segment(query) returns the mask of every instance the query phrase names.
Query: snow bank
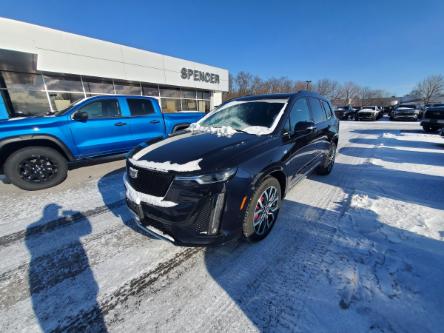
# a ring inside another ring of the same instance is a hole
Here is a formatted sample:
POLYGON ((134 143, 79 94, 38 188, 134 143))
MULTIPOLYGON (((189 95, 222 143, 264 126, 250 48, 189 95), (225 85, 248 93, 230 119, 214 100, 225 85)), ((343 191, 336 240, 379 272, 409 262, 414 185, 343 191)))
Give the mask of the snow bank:
POLYGON ((162 162, 158 162, 143 160, 137 160, 130 158, 129 162, 138 167, 143 168, 164 172, 172 171, 181 172, 186 172, 197 171, 201 169, 199 165, 203 158, 197 160, 191 161, 184 164, 171 163, 170 161, 162 162))
POLYGON ((127 198, 131 200, 137 204, 139 204, 142 202, 152 205, 162 207, 172 207, 177 206, 177 203, 169 201, 165 201, 162 197, 158 197, 146 194, 139 192, 132 188, 129 184, 127 180, 127 175, 125 174, 123 179, 125 185, 127 198))

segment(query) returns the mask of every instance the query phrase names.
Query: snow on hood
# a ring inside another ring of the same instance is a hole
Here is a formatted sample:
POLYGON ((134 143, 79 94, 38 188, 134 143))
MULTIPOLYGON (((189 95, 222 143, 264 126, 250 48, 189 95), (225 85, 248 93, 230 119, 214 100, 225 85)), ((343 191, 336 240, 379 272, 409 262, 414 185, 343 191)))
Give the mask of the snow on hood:
POLYGON ((215 134, 218 136, 225 136, 230 137, 236 133, 238 132, 230 126, 214 127, 210 127, 202 126, 198 123, 192 123, 186 130, 193 132, 201 132, 215 134))
POLYGON ((358 113, 363 112, 371 112, 376 113, 380 111, 372 109, 371 109, 367 108, 369 109, 362 109, 358 111, 358 113))
POLYGON ((150 195, 136 191, 128 182, 126 173, 125 172, 124 179, 124 183, 126 190, 126 197, 137 204, 139 204, 142 202, 152 205, 162 207, 172 207, 177 206, 177 203, 170 201, 163 200, 163 198, 150 195))
POLYGON ((252 126, 245 128, 242 130, 250 134, 259 135, 263 135, 270 134, 271 132, 270 128, 263 126, 252 126))
POLYGON ((130 163, 138 167, 163 172, 173 171, 178 172, 189 172, 202 170, 201 169, 199 164, 202 160, 202 158, 197 160, 188 162, 184 164, 171 163, 170 161, 162 162, 156 162, 144 160, 136 160, 133 158, 129 158, 130 163))

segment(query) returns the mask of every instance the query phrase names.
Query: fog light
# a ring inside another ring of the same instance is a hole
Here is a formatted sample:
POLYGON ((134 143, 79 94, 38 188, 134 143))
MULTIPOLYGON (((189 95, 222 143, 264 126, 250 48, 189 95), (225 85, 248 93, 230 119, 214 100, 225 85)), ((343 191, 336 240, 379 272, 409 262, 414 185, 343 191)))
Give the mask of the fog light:
POLYGON ((210 235, 214 235, 218 233, 220 224, 221 215, 223 210, 224 204, 225 193, 220 193, 217 197, 215 205, 210 221, 208 230, 208 234, 210 235))

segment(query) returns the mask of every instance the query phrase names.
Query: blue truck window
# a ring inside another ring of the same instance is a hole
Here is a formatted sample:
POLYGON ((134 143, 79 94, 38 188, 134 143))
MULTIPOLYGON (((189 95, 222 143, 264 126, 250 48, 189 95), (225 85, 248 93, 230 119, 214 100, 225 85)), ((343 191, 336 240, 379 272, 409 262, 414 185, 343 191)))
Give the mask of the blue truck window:
POLYGON ((102 100, 96 101, 82 107, 79 111, 88 113, 88 119, 113 118, 120 117, 121 115, 118 102, 116 99, 106 99, 102 100))
POLYGON ((143 116, 154 113, 154 108, 151 101, 150 100, 142 99, 127 99, 128 105, 132 116, 143 116))

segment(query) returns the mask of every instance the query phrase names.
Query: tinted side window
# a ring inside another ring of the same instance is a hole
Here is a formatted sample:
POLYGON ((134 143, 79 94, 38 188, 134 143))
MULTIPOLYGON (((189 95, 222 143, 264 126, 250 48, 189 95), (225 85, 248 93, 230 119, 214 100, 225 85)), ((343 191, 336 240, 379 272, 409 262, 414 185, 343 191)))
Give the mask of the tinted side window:
POLYGON ((290 115, 290 122, 292 130, 293 133, 294 131, 295 126, 298 122, 305 121, 311 121, 311 117, 308 105, 307 100, 306 98, 301 98, 296 101, 291 110, 290 115))
MULTIPOLYGON (((323 106, 328 119, 330 119, 333 115, 332 111, 329 104, 330 103, 326 103, 328 102, 322 100, 321 102, 323 106)), ((347 106, 347 110, 350 110, 350 106, 347 106)))
POLYGON ((143 99, 127 99, 131 115, 134 116, 143 116, 154 113, 154 109, 151 101, 143 99))
POLYGON ((326 114, 323 108, 320 103, 321 103, 319 99, 310 97, 310 104, 313 114, 314 122, 317 123, 324 121, 327 119, 326 114))
POLYGON ((90 103, 82 107, 79 111, 88 113, 88 117, 89 119, 112 118, 121 117, 121 113, 119 107, 118 101, 115 99, 109 99, 105 100, 101 100, 90 103))

